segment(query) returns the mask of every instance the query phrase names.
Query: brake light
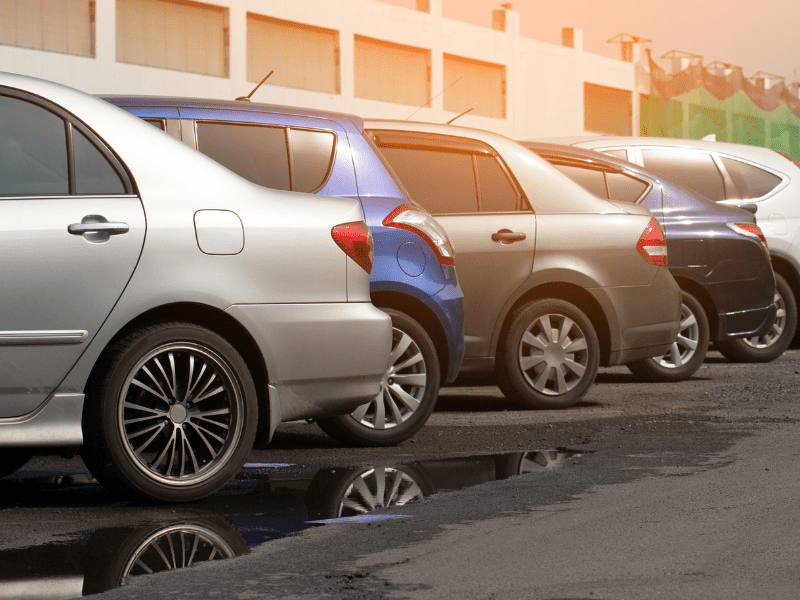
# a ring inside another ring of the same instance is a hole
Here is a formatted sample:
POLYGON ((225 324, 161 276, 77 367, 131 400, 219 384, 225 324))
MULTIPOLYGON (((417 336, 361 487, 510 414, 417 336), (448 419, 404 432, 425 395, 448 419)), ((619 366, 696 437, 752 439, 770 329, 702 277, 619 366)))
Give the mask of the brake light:
POLYGON ((384 226, 408 230, 422 237, 431 248, 440 264, 453 265, 455 252, 446 232, 436 220, 426 212, 416 207, 408 205, 400 205, 381 221, 384 226))
POLYGON ((746 237, 756 238, 764 244, 765 248, 768 248, 766 239, 761 229, 757 225, 750 223, 726 223, 728 227, 737 233, 746 237))
POLYGON ((338 246, 353 260, 368 273, 371 273, 373 263, 374 249, 372 235, 366 223, 362 221, 358 221, 336 225, 332 228, 331 233, 333 239, 338 246))
POLYGON ((658 266, 667 266, 667 247, 665 237, 658 222, 655 218, 651 218, 649 223, 640 237, 636 247, 641 256, 650 264, 658 266))

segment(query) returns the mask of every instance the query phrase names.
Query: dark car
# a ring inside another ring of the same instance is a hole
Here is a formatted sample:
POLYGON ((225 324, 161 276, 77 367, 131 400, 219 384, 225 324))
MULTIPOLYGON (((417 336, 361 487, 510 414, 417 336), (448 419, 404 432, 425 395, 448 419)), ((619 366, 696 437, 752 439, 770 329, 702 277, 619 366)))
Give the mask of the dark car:
POLYGON ((614 201, 638 203, 649 208, 664 230, 667 242, 669 270, 681 287, 683 297, 681 330, 675 342, 665 355, 628 364, 632 372, 649 380, 674 381, 690 377, 703 362, 710 340, 728 359, 749 362, 763 362, 773 360, 783 353, 789 342, 760 349, 747 344, 745 339, 765 334, 773 325, 776 313, 774 301, 775 283, 765 238, 752 213, 740 208, 716 204, 668 180, 629 162, 592 151, 566 146, 534 142, 522 142, 525 146, 537 153, 566 175, 596 195, 614 201))
POLYGON ((374 239, 374 259, 370 282, 371 302, 391 315, 394 334, 391 354, 381 392, 372 402, 356 409, 352 414, 317 419, 321 429, 342 442, 359 445, 393 445, 410 437, 424 424, 434 407, 440 384, 454 380, 464 358, 463 295, 456 277, 453 249, 443 228, 423 209, 410 199, 375 152, 371 142, 363 134, 363 121, 354 115, 241 101, 135 96, 115 96, 103 98, 156 126, 252 182, 268 188, 301 191, 360 200, 364 216, 374 239))

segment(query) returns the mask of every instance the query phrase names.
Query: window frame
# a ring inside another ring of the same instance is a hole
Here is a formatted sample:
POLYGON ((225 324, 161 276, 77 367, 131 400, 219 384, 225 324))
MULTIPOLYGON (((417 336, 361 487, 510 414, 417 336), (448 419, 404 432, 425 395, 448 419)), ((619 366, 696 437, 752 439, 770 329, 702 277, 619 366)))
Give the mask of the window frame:
POLYGON ((644 178, 640 175, 622 167, 615 165, 599 163, 594 159, 550 154, 544 152, 539 155, 550 164, 557 163, 562 165, 604 172, 604 181, 607 197, 604 199, 617 202, 629 202, 624 200, 618 200, 611 198, 610 190, 606 173, 619 174, 630 177, 635 180, 645 184, 645 189, 632 204, 640 204, 647 196, 654 186, 653 181, 644 178))
POLYGON ((56 115, 64 121, 67 150, 67 171, 69 179, 67 194, 30 194, 0 195, 1 199, 20 198, 77 197, 94 197, 111 196, 116 197, 138 195, 138 189, 132 175, 124 163, 105 143, 98 135, 72 113, 44 98, 32 93, 0 85, 0 96, 4 96, 30 103, 56 115), (112 168, 122 182, 124 192, 118 193, 77 194, 76 189, 75 168, 72 131, 73 127, 78 129, 110 164, 112 168))
MULTIPOLYGON (((407 139, 416 137, 416 142, 404 144, 403 148, 408 148, 420 150, 452 152, 470 155, 473 171, 473 182, 477 199, 478 210, 474 212, 453 212, 445 213, 431 212, 432 216, 494 215, 504 215, 520 213, 534 213, 521 187, 502 157, 494 148, 482 141, 470 138, 433 133, 403 130, 371 128, 365 131, 377 149, 381 149, 380 144, 375 139, 375 135, 386 134, 396 135, 407 139), (515 209, 511 211, 502 211, 484 212, 482 208, 480 184, 476 158, 478 154, 492 157, 496 159, 516 194, 515 209)), ((383 161, 389 162, 382 156, 383 161)))

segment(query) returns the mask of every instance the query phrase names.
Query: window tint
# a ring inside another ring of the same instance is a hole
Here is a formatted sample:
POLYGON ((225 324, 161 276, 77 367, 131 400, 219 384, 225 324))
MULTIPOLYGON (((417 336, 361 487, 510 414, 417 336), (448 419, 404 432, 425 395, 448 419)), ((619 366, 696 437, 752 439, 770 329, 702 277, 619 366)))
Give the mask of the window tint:
POLYGON ((320 188, 327 177, 334 155, 334 147, 335 137, 333 133, 328 132, 291 129, 292 165, 294 177, 294 190, 304 192, 313 192, 320 188))
POLYGON ((621 173, 606 173, 606 180, 609 192, 609 197, 613 200, 634 203, 638 201, 647 188, 649 184, 640 180, 621 173))
POLYGON ((782 180, 780 177, 754 166, 737 160, 721 157, 722 163, 733 181, 739 195, 739 199, 752 199, 759 198, 767 194, 779 184, 782 180))
POLYGON ((162 131, 166 131, 166 127, 165 120, 163 119, 144 119, 144 121, 162 130, 162 131))
POLYGON ((477 192, 471 154, 421 149, 413 149, 385 147, 381 150, 397 175, 409 192, 411 197, 433 214, 440 214, 474 212, 478 211, 477 192))
POLYGON ((239 124, 198 122, 196 127, 199 150, 232 171, 256 184, 273 189, 290 190, 288 153, 284 128, 239 124))
POLYGON ((615 149, 609 150, 605 149, 600 151, 607 155, 623 160, 628 160, 627 155, 627 149, 615 149))
POLYGON ((700 194, 713 201, 720 201, 726 198, 722 178, 711 156, 706 153, 683 149, 679 150, 642 149, 641 154, 646 168, 700 194))
POLYGON ((72 131, 73 141, 73 150, 75 165, 76 194, 121 194, 125 192, 124 186, 112 165, 92 143, 79 131, 73 127, 72 131))
POLYGON ((604 177, 604 173, 602 171, 569 165, 554 164, 553 166, 574 181, 596 196, 604 199, 608 198, 604 177))
POLYGON ((65 123, 61 118, 43 108, 29 102, 0 95, 0 195, 26 195, 69 194, 68 168, 65 123))
POLYGON ((480 208, 482 212, 508 212, 517 210, 517 192, 496 158, 491 156, 481 155, 475 157, 477 166, 480 196, 480 208))

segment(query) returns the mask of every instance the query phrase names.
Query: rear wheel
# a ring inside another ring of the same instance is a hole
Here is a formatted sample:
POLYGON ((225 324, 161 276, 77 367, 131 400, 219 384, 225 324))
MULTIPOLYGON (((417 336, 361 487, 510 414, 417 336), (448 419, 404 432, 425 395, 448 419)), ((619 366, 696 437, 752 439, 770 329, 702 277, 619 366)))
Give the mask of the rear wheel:
POLYGON ((690 378, 699 368, 703 362, 707 352, 709 343, 709 330, 708 319, 702 306, 699 301, 686 291, 682 291, 682 301, 680 321, 680 329, 676 339, 664 355, 633 362, 626 365, 634 375, 643 380, 654 382, 673 382, 680 381, 690 378))
POLYGON ((787 348, 795 333, 797 322, 797 310, 796 301, 790 287, 783 277, 775 273, 776 288, 774 302, 777 308, 776 319, 771 329, 765 335, 739 339, 716 342, 715 346, 725 357, 734 362, 769 362, 779 357, 787 348))
POLYGON ((322 430, 341 443, 359 446, 388 446, 395 445, 413 436, 426 422, 435 406, 440 385, 440 367, 435 347, 429 336, 416 320, 394 309, 383 308, 392 319, 393 337, 389 365, 383 379, 380 393, 370 402, 360 406, 350 414, 321 418, 316 421, 322 430))
POLYGON ((241 467, 253 443, 257 421, 257 398, 252 378, 241 356, 227 341, 214 332, 190 323, 163 323, 142 329, 122 339, 112 349, 97 380, 90 386, 83 422, 85 440, 83 458, 92 474, 106 487, 144 499, 169 502, 195 501, 211 495, 226 485, 241 467))
POLYGON ((511 324, 498 352, 496 372, 498 386, 508 398, 529 407, 540 409, 560 409, 573 405, 585 395, 595 378, 599 362, 599 341, 590 320, 572 304, 558 299, 539 299, 519 308, 511 315, 511 324))

